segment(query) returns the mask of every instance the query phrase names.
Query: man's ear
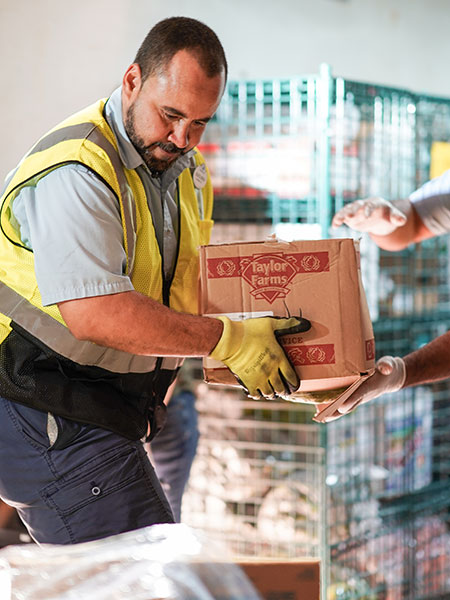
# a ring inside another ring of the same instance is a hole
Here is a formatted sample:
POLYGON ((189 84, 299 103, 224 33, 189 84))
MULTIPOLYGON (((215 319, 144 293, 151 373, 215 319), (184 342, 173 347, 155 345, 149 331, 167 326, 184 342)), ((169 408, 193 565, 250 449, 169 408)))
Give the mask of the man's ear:
POLYGON ((123 96, 127 103, 128 104, 132 103, 136 98, 140 90, 142 85, 142 81, 141 68, 137 63, 134 63, 129 66, 124 75, 122 83, 122 88, 123 96))

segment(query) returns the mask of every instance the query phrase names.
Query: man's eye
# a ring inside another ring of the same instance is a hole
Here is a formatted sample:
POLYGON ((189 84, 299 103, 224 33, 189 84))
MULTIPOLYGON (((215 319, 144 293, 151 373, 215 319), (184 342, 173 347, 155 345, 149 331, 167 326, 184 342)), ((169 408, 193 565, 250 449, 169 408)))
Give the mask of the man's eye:
POLYGON ((168 113, 164 113, 164 116, 166 119, 171 121, 179 119, 179 116, 177 115, 172 114, 168 113))
POLYGON ((194 125, 197 127, 201 128, 206 127, 206 122, 204 121, 194 121, 194 125))

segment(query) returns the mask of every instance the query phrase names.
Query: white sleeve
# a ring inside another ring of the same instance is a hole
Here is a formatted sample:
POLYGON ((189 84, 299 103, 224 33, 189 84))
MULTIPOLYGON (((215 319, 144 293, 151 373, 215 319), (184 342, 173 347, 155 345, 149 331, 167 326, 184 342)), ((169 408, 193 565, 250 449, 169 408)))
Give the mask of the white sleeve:
POLYGON ((39 181, 36 187, 25 187, 13 203, 14 214, 19 224, 22 241, 33 250, 37 282, 44 306, 67 300, 133 290, 133 286, 129 277, 125 275, 126 255, 123 242, 123 231, 117 199, 107 186, 86 167, 79 165, 67 165, 54 170, 39 181))
POLYGON ((450 232, 450 169, 444 173, 444 174, 429 181, 411 194, 409 198, 424 224, 434 235, 439 235, 450 232))

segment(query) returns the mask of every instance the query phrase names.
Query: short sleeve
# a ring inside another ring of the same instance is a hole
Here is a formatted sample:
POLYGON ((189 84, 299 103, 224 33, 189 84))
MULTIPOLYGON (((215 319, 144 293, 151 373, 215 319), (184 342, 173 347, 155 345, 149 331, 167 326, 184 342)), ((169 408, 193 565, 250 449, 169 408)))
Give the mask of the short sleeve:
POLYGON ((34 254, 36 278, 44 306, 63 301, 133 290, 132 280, 125 274, 126 256, 123 241, 123 231, 117 198, 95 174, 82 165, 66 165, 53 171, 40 180, 36 187, 25 187, 14 201, 13 210, 20 227, 22 241, 32 249, 34 254))
POLYGON ((436 235, 441 235, 450 232, 450 169, 442 175, 427 182, 417 190, 411 194, 409 198, 422 221, 429 231, 436 235))

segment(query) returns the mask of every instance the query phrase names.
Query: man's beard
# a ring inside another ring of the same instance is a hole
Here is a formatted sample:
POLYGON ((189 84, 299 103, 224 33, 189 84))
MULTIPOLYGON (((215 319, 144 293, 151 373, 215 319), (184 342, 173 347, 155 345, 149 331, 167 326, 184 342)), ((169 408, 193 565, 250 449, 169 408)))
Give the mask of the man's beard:
POLYGON ((124 124, 125 130, 131 142, 144 161, 147 166, 153 175, 158 176, 168 169, 178 157, 186 153, 188 149, 181 149, 171 142, 167 143, 155 142, 147 146, 143 139, 137 134, 135 126, 135 120, 134 105, 132 105, 127 112, 124 124), (174 153, 174 157, 166 159, 159 159, 154 156, 153 150, 158 147, 162 148, 166 152, 174 153))

